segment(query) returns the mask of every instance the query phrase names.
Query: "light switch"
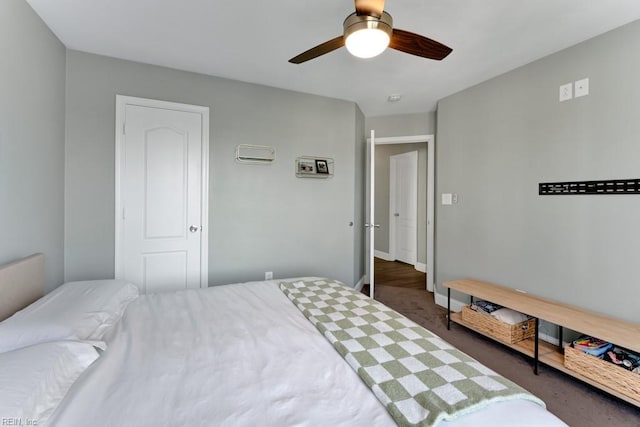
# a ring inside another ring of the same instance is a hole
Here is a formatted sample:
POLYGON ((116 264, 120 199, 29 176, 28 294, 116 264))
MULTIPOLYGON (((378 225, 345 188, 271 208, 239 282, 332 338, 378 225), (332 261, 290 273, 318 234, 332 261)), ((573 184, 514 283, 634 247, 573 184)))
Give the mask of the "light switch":
POLYGON ((450 193, 442 193, 441 197, 442 201, 442 205, 451 205, 452 203, 452 194, 450 193))
POLYGON ((588 78, 584 78, 575 82, 575 88, 574 92, 575 94, 575 98, 585 96, 589 94, 589 80, 588 78))

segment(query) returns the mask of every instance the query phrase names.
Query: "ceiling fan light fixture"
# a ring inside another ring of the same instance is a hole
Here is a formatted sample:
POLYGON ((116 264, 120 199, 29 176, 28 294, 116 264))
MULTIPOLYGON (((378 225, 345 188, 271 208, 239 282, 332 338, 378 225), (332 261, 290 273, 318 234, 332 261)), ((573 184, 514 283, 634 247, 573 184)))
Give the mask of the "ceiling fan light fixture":
POLYGON ((389 36, 383 31, 375 29, 361 29, 350 34, 345 42, 347 50, 353 55, 360 58, 371 58, 379 55, 388 47, 390 40, 389 36))
POLYGON ((380 18, 369 15, 358 15, 354 13, 348 16, 344 23, 344 39, 347 50, 353 55, 360 58, 372 58, 382 53, 389 45, 392 33, 392 26, 393 22, 391 17, 388 13, 384 12, 380 18))
POLYGON ((433 60, 442 60, 450 54, 452 49, 441 43, 423 36, 411 32, 393 28, 393 19, 388 13, 384 12, 384 0, 355 0, 355 6, 356 12, 348 16, 343 23, 343 35, 334 38, 318 45, 290 59, 289 63, 300 64, 329 53, 346 46, 349 52, 356 57, 365 58, 371 58, 380 54, 388 47, 397 51, 433 60))

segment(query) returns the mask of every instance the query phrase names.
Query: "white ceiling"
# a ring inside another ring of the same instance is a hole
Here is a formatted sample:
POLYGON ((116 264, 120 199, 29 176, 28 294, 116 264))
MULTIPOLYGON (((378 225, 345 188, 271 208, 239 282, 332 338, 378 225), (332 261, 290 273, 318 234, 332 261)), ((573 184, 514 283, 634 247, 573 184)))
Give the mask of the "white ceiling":
POLYGON ((367 116, 433 111, 439 99, 539 58, 640 18, 640 0, 388 0, 384 9, 393 16, 395 27, 425 35, 453 48, 453 53, 441 62, 423 59, 389 49, 377 58, 362 60, 350 56, 344 48, 300 65, 288 64, 288 59, 318 44, 341 34, 343 19, 355 9, 351 0, 273 0, 269 1, 203 0, 26 0, 68 48, 83 51, 271 86, 355 101, 367 116), (386 102, 389 94, 402 94, 402 101, 395 103, 386 102))

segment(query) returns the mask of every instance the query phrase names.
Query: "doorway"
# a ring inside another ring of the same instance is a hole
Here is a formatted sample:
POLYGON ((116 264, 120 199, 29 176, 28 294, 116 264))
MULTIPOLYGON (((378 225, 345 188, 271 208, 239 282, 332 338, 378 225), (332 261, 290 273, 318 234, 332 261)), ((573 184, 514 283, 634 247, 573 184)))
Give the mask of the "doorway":
MULTIPOLYGON (((422 222, 417 232, 422 242, 417 245, 422 248, 414 264, 409 266, 425 274, 422 288, 432 292, 434 288, 434 276, 433 272, 434 258, 434 181, 435 177, 434 156, 435 149, 433 135, 421 135, 398 137, 375 138, 375 134, 372 130, 372 135, 369 140, 370 148, 374 152, 369 155, 367 181, 367 212, 371 212, 368 216, 368 223, 375 224, 375 240, 368 237, 367 248, 368 255, 367 274, 367 282, 371 283, 377 269, 375 268, 374 256, 381 261, 391 261, 396 258, 391 256, 389 246, 385 246, 385 241, 389 240, 389 223, 388 218, 396 212, 390 212, 388 200, 380 202, 381 198, 377 196, 380 185, 375 183, 378 169, 384 168, 385 161, 381 161, 382 156, 376 154, 378 147, 400 147, 396 144, 415 144, 424 150, 423 159, 426 164, 426 170, 422 169, 422 177, 427 179, 418 188, 418 193, 425 197, 426 210, 423 210, 423 218, 418 220, 422 222), (369 244, 371 240, 375 241, 373 245, 369 244)), ((396 149, 395 154, 415 150, 415 149, 396 149)), ((390 164, 385 173, 388 178, 390 171, 390 164)))
POLYGON ((152 293, 190 288, 206 287, 208 283, 208 130, 209 108, 124 96, 116 96, 116 230, 115 277, 133 282, 145 293, 152 293))

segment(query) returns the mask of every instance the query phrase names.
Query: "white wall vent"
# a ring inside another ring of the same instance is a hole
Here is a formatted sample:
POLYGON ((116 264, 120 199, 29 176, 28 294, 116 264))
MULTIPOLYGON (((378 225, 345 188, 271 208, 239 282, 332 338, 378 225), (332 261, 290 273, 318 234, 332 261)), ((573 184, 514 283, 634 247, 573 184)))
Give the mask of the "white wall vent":
POLYGON ((262 164, 269 164, 275 161, 275 150, 273 147, 256 145, 241 144, 236 147, 236 160, 241 163, 262 164))

